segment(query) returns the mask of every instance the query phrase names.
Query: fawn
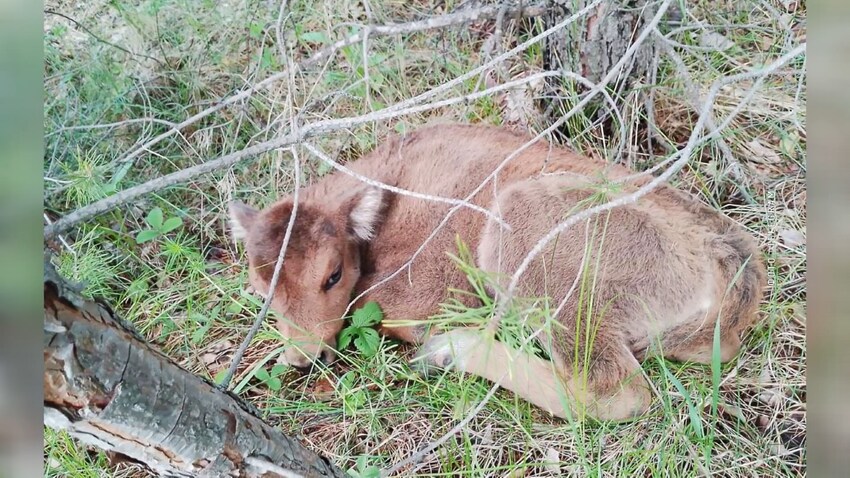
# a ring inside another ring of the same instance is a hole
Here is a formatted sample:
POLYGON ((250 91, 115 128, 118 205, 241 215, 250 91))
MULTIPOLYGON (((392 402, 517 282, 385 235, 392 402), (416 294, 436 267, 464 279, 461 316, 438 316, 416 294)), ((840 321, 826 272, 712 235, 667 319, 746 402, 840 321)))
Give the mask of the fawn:
MULTIPOLYGON (((639 365, 646 357, 661 355, 672 360, 711 363, 716 325, 719 321, 721 362, 731 360, 740 349, 742 333, 755 322, 766 276, 754 239, 734 221, 670 185, 660 185, 639 200, 581 221, 550 243, 521 276, 518 292, 527 297, 544 297, 561 306, 555 324, 535 337, 551 360, 511 348, 468 327, 434 334, 424 326, 381 327, 382 335, 422 346, 417 356, 436 368, 449 366, 494 381, 559 418, 578 411, 600 420, 620 420, 646 413, 652 397, 639 365), (592 294, 578 294, 572 286, 588 266, 592 275, 592 294)), ((351 299, 402 267, 451 210, 452 204, 428 201, 369 185, 344 172, 336 172, 301 190, 296 217, 272 304, 281 334, 292 342, 282 356, 288 364, 304 368, 314 360, 333 361, 335 342, 351 299)), ((498 278, 492 290, 500 290, 538 240, 565 218, 598 202, 600 177, 619 185, 604 192, 602 202, 630 193, 652 179, 635 175, 625 167, 577 155, 567 149, 538 141, 518 154, 468 202, 485 210, 461 207, 423 249, 407 270, 366 294, 355 305, 376 300, 388 319, 424 320, 438 312, 449 288, 468 289, 469 283, 447 254, 456 249, 456 236, 474 248, 476 266, 498 278)), ((388 139, 370 153, 348 165, 350 170, 384 184, 433 196, 462 199, 470 195, 504 160, 531 138, 500 127, 440 124, 388 139)), ((251 287, 266 295, 293 206, 293 197, 284 198, 260 211, 237 201, 229 204, 232 235, 245 243, 251 287)))

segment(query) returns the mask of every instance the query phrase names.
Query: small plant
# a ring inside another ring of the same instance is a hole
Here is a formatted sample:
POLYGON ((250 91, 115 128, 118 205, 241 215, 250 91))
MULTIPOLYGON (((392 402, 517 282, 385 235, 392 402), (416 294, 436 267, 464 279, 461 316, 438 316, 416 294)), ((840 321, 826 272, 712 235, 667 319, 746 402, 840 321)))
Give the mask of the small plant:
POLYGON ((353 370, 344 374, 339 380, 337 392, 341 397, 343 404, 343 411, 349 415, 353 415, 367 403, 367 392, 357 384, 358 378, 353 370))
POLYGON ((163 212, 161 208, 157 207, 150 211, 145 220, 150 227, 139 232, 136 237, 137 244, 141 244, 147 242, 164 235, 182 225, 182 218, 175 216, 164 220, 163 212))
POLYGON ((370 301, 353 313, 351 320, 351 324, 342 330, 339 336, 338 343, 339 350, 345 349, 353 340, 354 344, 358 351, 366 357, 372 357, 377 353, 380 340, 378 332, 372 327, 383 320, 383 312, 375 301, 370 301))
POLYGON ((368 456, 360 456, 356 463, 356 468, 352 468, 347 471, 349 475, 355 478, 380 478, 380 469, 373 465, 367 465, 368 456))
POLYGON ((254 377, 264 384, 272 391, 278 391, 282 388, 282 383, 279 377, 287 371, 287 366, 283 364, 277 364, 272 367, 270 372, 263 367, 258 368, 254 374, 254 377))

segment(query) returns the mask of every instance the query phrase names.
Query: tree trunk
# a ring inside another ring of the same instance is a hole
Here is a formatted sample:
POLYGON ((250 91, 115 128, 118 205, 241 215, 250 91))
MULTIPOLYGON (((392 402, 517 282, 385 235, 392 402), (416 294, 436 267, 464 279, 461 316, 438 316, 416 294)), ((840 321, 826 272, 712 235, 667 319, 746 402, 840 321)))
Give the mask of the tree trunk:
MULTIPOLYGON (((657 12, 657 2, 646 0, 608 0, 602 2, 587 14, 572 24, 548 37, 544 45, 543 60, 545 70, 563 69, 580 74, 592 82, 599 83, 623 57, 627 49, 631 46, 646 24, 657 12)), ((624 91, 639 79, 646 83, 650 75, 656 50, 651 36, 641 46, 606 87, 616 100, 622 99, 624 91)), ((559 79, 548 79, 548 90, 554 94, 542 106, 556 117, 568 111, 575 102, 575 93, 588 90, 579 84, 566 91, 559 79), (562 98, 569 98, 570 103, 564 103, 562 98)), ((555 7, 545 18, 545 27, 548 28, 590 4, 594 0, 549 0, 555 7)), ((597 96, 581 113, 593 121, 609 117, 610 106, 597 96)), ((669 8, 664 17, 676 16, 677 9, 669 8)))
POLYGON ((331 463, 262 421, 254 409, 234 395, 219 390, 207 381, 190 373, 153 348, 105 305, 81 299, 49 266, 45 269, 44 292, 44 422, 49 427, 66 430, 81 442, 126 456, 145 465, 157 474, 172 476, 311 477, 344 477, 344 473, 331 463))

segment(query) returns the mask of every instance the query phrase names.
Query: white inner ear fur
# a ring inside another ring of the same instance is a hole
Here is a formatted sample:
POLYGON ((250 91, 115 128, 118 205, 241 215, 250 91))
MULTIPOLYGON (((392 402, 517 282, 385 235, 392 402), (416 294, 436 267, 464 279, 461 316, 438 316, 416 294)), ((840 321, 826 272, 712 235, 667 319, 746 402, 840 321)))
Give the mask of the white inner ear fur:
POLYGON ((253 219, 256 211, 244 204, 235 202, 231 202, 228 207, 230 216, 230 220, 229 220, 231 235, 235 241, 242 241, 247 237, 249 224, 253 219))
POLYGON ((230 225, 231 235, 234 241, 241 241, 245 239, 247 235, 247 231, 242 225, 237 218, 232 216, 229 221, 230 225))
POLYGON ((363 192, 356 201, 351 211, 350 216, 351 225, 355 236, 362 240, 367 241, 373 238, 375 231, 375 227, 378 221, 383 197, 383 192, 381 189, 370 187, 363 192))

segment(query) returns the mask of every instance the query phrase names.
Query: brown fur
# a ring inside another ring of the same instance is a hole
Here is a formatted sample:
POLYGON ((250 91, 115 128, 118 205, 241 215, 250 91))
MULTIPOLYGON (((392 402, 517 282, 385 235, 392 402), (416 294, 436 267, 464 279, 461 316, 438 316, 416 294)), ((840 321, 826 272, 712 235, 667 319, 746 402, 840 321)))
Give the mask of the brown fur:
MULTIPOLYGON (((552 358, 551 362, 513 350, 466 328, 426 338, 421 327, 385 328, 382 333, 404 341, 424 344, 419 354, 438 367, 453 362, 458 369, 495 381, 560 418, 581 409, 600 419, 621 419, 643 413, 649 405, 649 392, 638 362, 653 354, 684 361, 710 362, 715 324, 720 320, 722 361, 732 359, 739 349, 741 333, 754 322, 766 277, 754 240, 737 224, 682 192, 663 185, 634 203, 593 217, 564 232, 532 264, 520 282, 522 296, 549 297, 553 306, 561 302, 581 271, 586 253, 594 287, 572 292, 557 320, 564 327, 554 327, 552 335, 538 337, 552 358)), ((300 191, 299 210, 272 308, 286 318, 279 321, 280 331, 298 345, 287 350, 286 361, 301 366, 334 344, 334 337, 342 327, 341 316, 351 298, 399 268, 436 227, 451 207, 377 189, 337 172, 300 191), (322 286, 338 264, 343 264, 340 282, 325 292, 322 286)), ((601 174, 610 181, 633 173, 627 169, 579 156, 565 149, 539 143, 524 150, 500 172, 496 188, 490 183, 471 201, 500 215, 511 228, 509 232, 481 213, 465 208, 458 211, 407 271, 366 295, 361 301, 377 300, 388 319, 427 319, 446 299, 447 287, 468 289, 465 277, 449 259, 457 235, 476 250, 477 266, 508 278, 541 236, 573 212, 630 192, 649 181, 647 177, 630 182, 599 196, 601 174)), ((456 125, 426 127, 402 138, 395 137, 349 166, 358 173, 387 184, 434 196, 464 198, 509 155, 530 139, 502 128, 456 125)), ((230 206, 235 234, 246 239, 251 284, 259 291, 266 291, 293 204, 287 197, 260 212, 238 203, 230 206)))

